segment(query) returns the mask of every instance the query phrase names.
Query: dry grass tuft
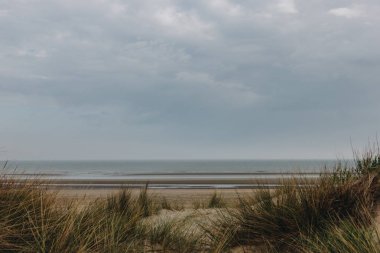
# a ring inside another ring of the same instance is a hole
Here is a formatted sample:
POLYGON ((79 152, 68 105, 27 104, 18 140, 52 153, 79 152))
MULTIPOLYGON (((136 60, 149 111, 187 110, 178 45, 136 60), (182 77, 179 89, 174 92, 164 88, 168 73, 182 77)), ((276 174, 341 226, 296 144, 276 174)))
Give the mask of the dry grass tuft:
MULTIPOLYGON (((338 231, 344 231, 350 223, 358 231, 364 231, 373 224, 373 218, 377 206, 379 190, 378 156, 371 153, 370 157, 366 156, 358 161, 355 168, 345 168, 339 165, 333 175, 322 175, 318 181, 308 181, 308 179, 296 179, 284 182, 283 186, 275 190, 266 189, 260 190, 251 198, 241 199, 239 208, 230 210, 221 213, 213 229, 208 230, 208 233, 213 240, 222 242, 219 247, 224 249, 239 246, 248 246, 252 248, 264 248, 266 252, 293 252, 301 246, 303 240, 315 242, 313 238, 327 236, 338 236, 338 231)), ((342 242, 342 238, 333 238, 337 244, 342 242)), ((379 243, 374 244, 380 252, 379 243)))

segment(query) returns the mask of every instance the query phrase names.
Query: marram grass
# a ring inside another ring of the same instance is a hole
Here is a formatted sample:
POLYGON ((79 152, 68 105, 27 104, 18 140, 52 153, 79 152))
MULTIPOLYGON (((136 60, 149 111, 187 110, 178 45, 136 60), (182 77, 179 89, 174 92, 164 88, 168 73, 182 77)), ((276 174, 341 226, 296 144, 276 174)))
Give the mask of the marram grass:
POLYGON ((286 180, 282 186, 277 189, 265 189, 257 190, 248 197, 240 198, 237 206, 226 202, 221 195, 216 193, 206 202, 196 202, 193 209, 186 209, 179 202, 172 203, 164 198, 160 201, 154 200, 146 187, 136 196, 128 188, 122 189, 118 193, 103 199, 98 199, 84 206, 75 202, 63 203, 55 193, 45 188, 40 180, 29 179, 22 181, 0 175, 0 252, 150 252, 298 252, 307 253, 380 252, 379 236, 375 219, 379 196, 379 183, 380 157, 379 152, 370 151, 363 156, 357 156, 356 165, 351 168, 340 165, 336 167, 332 175, 323 175, 317 180, 300 179, 286 180))

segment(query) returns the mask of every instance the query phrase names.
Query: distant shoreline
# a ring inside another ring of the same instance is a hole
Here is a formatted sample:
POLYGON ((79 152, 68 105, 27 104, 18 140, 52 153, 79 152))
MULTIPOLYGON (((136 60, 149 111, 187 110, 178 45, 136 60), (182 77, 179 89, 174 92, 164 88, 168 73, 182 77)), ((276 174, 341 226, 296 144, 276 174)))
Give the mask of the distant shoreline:
POLYGON ((119 177, 115 176, 110 178, 105 177, 103 178, 64 178, 56 178, 50 174, 43 174, 39 175, 31 174, 8 174, 6 175, 17 180, 35 180, 42 181, 43 185, 49 188, 64 189, 79 189, 83 188, 90 189, 107 189, 127 187, 134 188, 140 188, 148 185, 148 188, 157 189, 242 189, 275 188, 280 186, 287 182, 300 179, 297 184, 307 185, 312 183, 322 174, 331 174, 329 173, 308 173, 304 172, 296 173, 265 173, 163 173, 155 174, 151 173, 147 174, 129 174, 129 176, 119 177))
POLYGON ((233 189, 270 187, 274 188, 282 185, 282 180, 292 178, 317 178, 322 174, 328 175, 335 166, 337 161, 312 159, 313 160, 198 160, 184 161, 180 160, 140 161, 38 161, 31 162, 25 161, 9 161, 5 173, 8 177, 18 179, 37 179, 45 181, 48 187, 59 189, 78 189, 82 188, 99 189, 115 189, 127 185, 134 188, 140 188, 149 183, 149 188, 168 189, 233 189))

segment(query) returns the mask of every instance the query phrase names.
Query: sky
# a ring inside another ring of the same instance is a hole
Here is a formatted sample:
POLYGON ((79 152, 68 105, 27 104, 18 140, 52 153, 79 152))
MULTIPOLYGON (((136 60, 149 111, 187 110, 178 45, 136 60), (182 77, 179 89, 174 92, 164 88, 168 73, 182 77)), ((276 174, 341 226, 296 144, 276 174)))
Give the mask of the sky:
POLYGON ((352 158, 352 147, 359 149, 378 134, 380 127, 380 2, 376 0, 349 1, 345 0, 255 0, 251 1, 213 0, 201 1, 147 0, 0 0, 0 159, 62 160, 67 159, 275 159, 352 158))

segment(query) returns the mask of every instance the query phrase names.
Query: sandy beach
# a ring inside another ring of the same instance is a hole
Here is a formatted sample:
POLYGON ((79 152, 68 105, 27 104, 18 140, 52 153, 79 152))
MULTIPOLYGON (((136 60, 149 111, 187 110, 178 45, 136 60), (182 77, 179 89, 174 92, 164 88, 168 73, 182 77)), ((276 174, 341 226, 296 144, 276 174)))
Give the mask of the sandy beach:
POLYGON ((313 184, 320 174, 318 173, 267 173, 263 172, 257 173, 231 173, 163 173, 157 174, 153 173, 131 174, 118 177, 108 178, 85 178, 55 177, 49 174, 36 175, 23 173, 10 173, 5 176, 21 181, 39 181, 38 185, 45 187, 50 191, 57 193, 60 199, 64 202, 77 201, 80 205, 84 205, 96 199, 103 199, 118 192, 123 188, 127 188, 137 195, 141 189, 147 187, 150 195, 154 201, 160 202, 164 199, 171 203, 175 203, 184 207, 189 208, 193 207, 195 202, 200 203, 206 203, 214 193, 218 194, 228 203, 232 204, 237 203, 239 196, 243 197, 248 194, 252 194, 255 190, 266 188, 274 189, 286 183, 299 184, 304 185, 313 184))
MULTIPOLYGON (((254 189, 149 189, 148 191, 153 200, 158 203, 164 199, 171 203, 183 206, 185 208, 192 208, 195 202, 200 204, 206 203, 214 193, 220 194, 227 203, 236 204, 240 195, 242 197, 254 193, 254 189)), ((51 190, 57 192, 58 196, 63 202, 76 201, 81 205, 84 205, 96 199, 103 199, 120 191, 120 189, 114 188, 98 188, 94 189, 88 188, 77 189, 67 188, 62 188, 58 190, 51 190)), ((137 195, 140 191, 139 189, 135 188, 131 190, 133 195, 137 195)))
POLYGON ((175 203, 184 207, 189 208, 193 207, 194 203, 206 203, 214 193, 218 193, 227 203, 236 204, 239 197, 244 197, 248 195, 252 195, 257 189, 267 188, 274 189, 290 181, 299 184, 311 184, 317 179, 314 177, 308 178, 303 176, 301 181, 299 177, 282 177, 278 175, 275 177, 222 179, 201 178, 173 179, 127 180, 93 179, 52 179, 44 182, 44 184, 49 190, 57 192, 59 197, 64 201, 75 200, 85 204, 99 198, 103 199, 119 191, 124 188, 131 190, 133 194, 138 194, 143 187, 147 187, 150 195, 154 201, 160 202, 164 199, 172 203, 175 203))
POLYGON ((181 179, 177 178, 165 179, 134 180, 96 179, 52 179, 46 180, 40 179, 49 190, 57 193, 59 198, 64 202, 77 201, 81 206, 97 199, 103 199, 126 188, 130 190, 136 196, 144 187, 148 187, 148 191, 153 200, 158 203, 165 199, 169 202, 188 208, 192 208, 195 203, 204 204, 209 200, 214 193, 220 194, 226 202, 232 204, 237 203, 238 197, 253 193, 257 189, 266 187, 273 188, 282 184, 284 180, 291 180, 278 177, 274 178, 249 178, 222 179, 202 178, 193 178, 181 179))

